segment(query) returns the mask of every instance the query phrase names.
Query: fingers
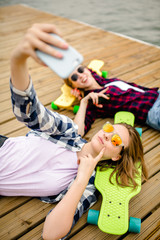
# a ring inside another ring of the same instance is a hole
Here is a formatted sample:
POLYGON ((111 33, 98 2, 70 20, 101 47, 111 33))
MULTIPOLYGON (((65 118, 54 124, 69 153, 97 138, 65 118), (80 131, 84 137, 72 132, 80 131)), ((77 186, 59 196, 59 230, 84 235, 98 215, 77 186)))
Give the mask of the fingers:
POLYGON ((47 33, 54 33, 60 35, 60 32, 54 25, 50 24, 34 24, 27 32, 22 42, 22 45, 21 45, 23 49, 22 52, 27 56, 31 56, 38 62, 42 64, 42 63, 38 58, 36 55, 35 50, 36 49, 38 49, 44 52, 57 58, 61 58, 63 57, 61 53, 54 48, 54 46, 59 48, 66 49, 68 48, 68 44, 64 41, 62 39, 62 41, 53 36, 53 35, 47 33))
POLYGON ((109 99, 109 95, 107 94, 103 94, 106 93, 109 88, 108 86, 107 88, 106 88, 99 92, 100 95, 107 99, 109 99))
POLYGON ((111 99, 110 98, 110 96, 111 95, 107 94, 108 95, 100 93, 98 96, 103 98, 107 100, 111 99))
POLYGON ((99 92, 100 93, 104 93, 110 88, 108 87, 99 92))
MULTIPOLYGON (((94 92, 92 92, 85 96, 83 99, 84 102, 89 103, 87 102, 91 99, 93 104, 97 106, 96 107, 102 108, 104 106, 101 104, 99 104, 99 97, 101 97, 107 100, 111 99, 110 98, 110 96, 105 94, 104 94, 108 89, 108 87, 104 89, 98 93, 94 92)), ((71 90, 71 94, 73 95, 80 100, 82 99, 81 94, 81 92, 76 88, 71 90)))
MULTIPOLYGON (((34 40, 33 38, 34 46, 36 46, 36 48, 48 54, 58 58, 62 58, 64 56, 52 46, 54 46, 55 45, 51 46, 50 45, 45 43, 44 41, 40 39, 40 40, 35 38, 34 40)), ((49 35, 49 37, 50 37, 54 38, 53 37, 49 35)))
POLYGON ((105 150, 105 146, 99 153, 96 157, 95 160, 97 164, 102 158, 105 150))
MULTIPOLYGON (((47 34, 49 33, 41 30, 42 29, 36 28, 38 29, 34 29, 34 34, 36 34, 40 40, 41 40, 46 43, 53 45, 57 47, 65 49, 68 48, 68 44, 63 40, 61 41, 53 36, 54 35, 47 34)), ((32 31, 32 30, 33 29, 29 30, 32 31)))
POLYGON ((88 98, 89 96, 88 100, 91 99, 92 99, 93 104, 98 105, 98 102, 99 94, 94 92, 92 92, 88 94, 88 98))
POLYGON ((105 149, 104 147, 94 159, 91 154, 88 154, 84 156, 82 156, 77 160, 77 164, 79 165, 80 168, 79 169, 80 172, 81 170, 89 173, 87 174, 89 174, 93 171, 97 164, 102 158, 105 150, 105 149))
POLYGON ((104 107, 103 106, 102 104, 99 104, 99 98, 101 97, 107 100, 111 99, 110 98, 110 96, 103 93, 107 92, 106 91, 106 89, 104 89, 98 93, 93 92, 89 93, 86 97, 87 100, 92 99, 93 104, 100 108, 104 107))
POLYGON ((71 94, 77 98, 79 99, 77 100, 81 100, 82 99, 80 90, 76 88, 71 90, 71 94))
POLYGON ((88 154, 82 157, 79 158, 82 159, 82 158, 85 159, 83 158, 87 159, 88 158, 93 160, 93 159, 95 160, 94 161, 98 163, 101 159, 103 156, 105 150, 105 146, 104 148, 102 148, 98 155, 94 158, 92 156, 91 154, 88 154))
POLYGON ((41 30, 46 32, 49 33, 54 33, 61 36, 61 32, 60 31, 56 26, 52 24, 44 23, 40 24, 36 23, 32 25, 34 26, 33 27, 41 29, 41 30))
POLYGON ((103 108, 103 105, 101 104, 96 104, 96 107, 101 108, 103 108))

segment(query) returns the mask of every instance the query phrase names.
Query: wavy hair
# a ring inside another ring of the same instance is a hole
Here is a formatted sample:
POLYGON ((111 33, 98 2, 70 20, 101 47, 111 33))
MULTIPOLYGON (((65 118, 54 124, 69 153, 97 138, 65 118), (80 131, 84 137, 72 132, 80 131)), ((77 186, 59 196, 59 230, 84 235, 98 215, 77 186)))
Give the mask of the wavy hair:
POLYGON ((139 135, 135 128, 127 124, 123 123, 119 124, 122 125, 128 129, 129 135, 129 142, 128 147, 127 147, 123 149, 122 150, 120 154, 121 156, 120 160, 116 161, 108 160, 104 160, 99 162, 98 166, 100 166, 100 170, 103 171, 109 168, 113 168, 113 172, 111 174, 109 179, 112 184, 112 178, 115 173, 116 175, 116 180, 117 184, 123 187, 128 186, 133 187, 134 190, 138 185, 135 180, 136 176, 138 176, 139 172, 137 168, 137 163, 142 169, 142 174, 145 180, 147 180, 148 176, 148 174, 145 163, 142 143, 139 135))

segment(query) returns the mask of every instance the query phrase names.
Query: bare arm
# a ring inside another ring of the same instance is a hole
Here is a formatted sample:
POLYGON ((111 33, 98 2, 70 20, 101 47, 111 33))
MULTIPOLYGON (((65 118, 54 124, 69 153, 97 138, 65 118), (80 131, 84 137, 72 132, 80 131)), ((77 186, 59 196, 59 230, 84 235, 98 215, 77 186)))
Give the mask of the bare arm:
POLYGON ((79 158, 80 162, 77 176, 74 182, 69 190, 62 200, 58 203, 54 209, 47 217, 45 221, 43 232, 43 236, 44 240, 56 240, 65 236, 70 230, 72 225, 74 214, 76 210, 76 208, 85 189, 88 183, 90 177, 95 167, 98 162, 102 157, 104 152, 104 149, 102 149, 98 156, 94 158, 89 154, 86 156, 79 158))
POLYGON ((78 126, 78 134, 81 134, 79 135, 84 136, 85 120, 86 110, 88 103, 88 99, 84 98, 80 101, 80 106, 78 111, 74 119, 74 121, 78 126))
POLYGON ((89 99, 92 99, 94 105, 95 103, 96 107, 102 108, 103 106, 102 104, 98 104, 98 98, 101 97, 106 98, 104 99, 109 99, 109 97, 104 94, 108 89, 107 87, 106 89, 104 89, 98 93, 92 92, 90 93, 81 100, 79 109, 75 117, 74 121, 78 126, 78 133, 82 136, 84 136, 85 124, 85 119, 86 111, 89 99))
POLYGON ((29 76, 27 66, 27 60, 30 56, 37 62, 42 65, 44 65, 39 59, 35 53, 35 49, 38 49, 47 53, 55 57, 60 58, 63 56, 53 48, 47 44, 51 44, 57 46, 57 47, 66 49, 69 46, 63 42, 61 42, 58 40, 49 35, 48 33, 54 33, 59 34, 59 32, 54 25, 50 24, 34 24, 27 32, 23 39, 22 40, 14 50, 11 56, 11 79, 13 86, 19 90, 23 91, 26 90, 29 85, 29 76))

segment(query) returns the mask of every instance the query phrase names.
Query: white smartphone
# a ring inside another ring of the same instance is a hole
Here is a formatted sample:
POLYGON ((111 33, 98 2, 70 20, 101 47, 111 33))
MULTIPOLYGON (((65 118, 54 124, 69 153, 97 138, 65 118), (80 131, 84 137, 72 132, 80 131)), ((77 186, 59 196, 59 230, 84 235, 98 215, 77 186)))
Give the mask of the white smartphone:
MULTIPOLYGON (((56 58, 39 50, 35 50, 37 55, 40 59, 42 61, 52 70, 59 76, 64 79, 69 77, 69 76, 75 69, 75 68, 83 62, 83 56, 72 47, 70 45, 66 50, 58 48, 54 46, 52 47, 54 48, 64 55, 62 59, 60 59, 56 58)), ((55 34, 50 34, 54 37, 60 40, 60 41, 64 41, 62 38, 55 34)))

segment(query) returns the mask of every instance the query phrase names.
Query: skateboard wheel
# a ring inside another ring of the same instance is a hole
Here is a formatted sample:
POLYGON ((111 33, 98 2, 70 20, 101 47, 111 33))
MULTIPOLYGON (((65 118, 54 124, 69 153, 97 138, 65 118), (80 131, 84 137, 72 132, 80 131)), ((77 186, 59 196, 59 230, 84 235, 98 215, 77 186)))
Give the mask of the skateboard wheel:
POLYGON ((88 223, 92 224, 97 225, 98 221, 99 213, 99 211, 91 209, 88 211, 87 222, 88 223))
POLYGON ((102 76, 103 78, 107 78, 108 74, 108 72, 106 71, 102 71, 102 76))
POLYGON ((78 112, 79 108, 78 104, 77 106, 76 104, 73 108, 73 113, 76 114, 78 112))
POLYGON ((136 129, 140 136, 142 136, 142 128, 135 127, 137 128, 134 129, 136 129))
POLYGON ((58 110, 59 109, 57 105, 56 104, 55 105, 53 101, 51 104, 51 108, 54 110, 58 110))
POLYGON ((141 219, 132 217, 130 217, 129 226, 129 227, 128 231, 131 232, 136 233, 140 233, 141 227, 141 219))

